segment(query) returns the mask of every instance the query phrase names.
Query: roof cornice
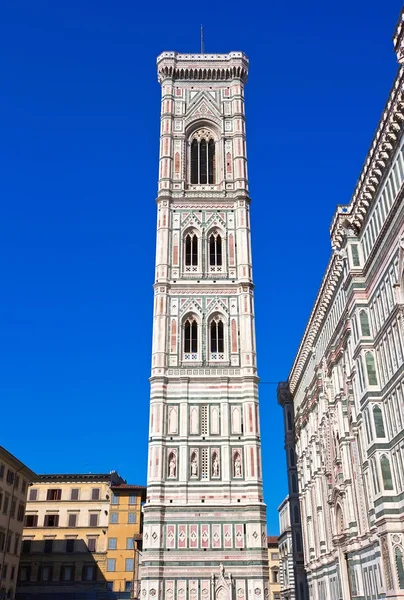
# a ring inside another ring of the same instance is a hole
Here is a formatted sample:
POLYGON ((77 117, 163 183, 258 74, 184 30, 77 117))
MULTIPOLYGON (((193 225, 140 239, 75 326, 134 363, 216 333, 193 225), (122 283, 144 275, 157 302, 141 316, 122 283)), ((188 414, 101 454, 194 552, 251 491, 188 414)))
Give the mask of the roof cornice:
POLYGON ((380 185, 389 166, 390 161, 396 150, 402 134, 404 115, 404 67, 400 67, 385 107, 352 197, 349 204, 338 206, 330 229, 332 247, 337 249, 342 246, 345 234, 343 229, 351 229, 355 234, 359 233, 371 206, 378 193, 380 185))
POLYGON ((166 79, 178 80, 229 81, 237 78, 245 83, 248 75, 248 58, 243 52, 231 52, 228 54, 185 54, 174 52, 164 52, 157 57, 157 63, 158 79, 160 83, 166 79))
POLYGON ((326 272, 324 276, 313 308, 293 365, 291 371, 289 378, 290 393, 294 394, 307 361, 311 354, 316 341, 317 336, 323 324, 331 302, 337 289, 341 275, 343 271, 343 255, 338 252, 334 252, 328 264, 326 272))
MULTIPOLYGON (((400 66, 370 148, 352 197, 349 204, 344 206, 338 206, 330 230, 333 253, 330 259, 312 310, 300 345, 289 376, 290 393, 295 394, 303 372, 334 297, 343 268, 343 254, 340 250, 345 242, 347 233, 350 229, 355 235, 359 234, 371 207, 378 194, 380 186, 390 166, 390 162, 396 151, 402 135, 404 119, 404 67, 400 66)), ((399 64, 404 65, 404 9, 402 10, 393 42, 396 50, 399 64)))

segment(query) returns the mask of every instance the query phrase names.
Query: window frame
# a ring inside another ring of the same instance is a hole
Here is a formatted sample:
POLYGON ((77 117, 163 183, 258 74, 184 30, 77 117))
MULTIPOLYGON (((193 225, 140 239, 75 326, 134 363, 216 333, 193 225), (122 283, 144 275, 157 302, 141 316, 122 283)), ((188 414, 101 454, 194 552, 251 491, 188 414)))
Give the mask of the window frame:
POLYGON ((227 239, 223 230, 219 227, 215 226, 208 231, 206 235, 206 269, 209 274, 216 276, 226 274, 227 270, 226 252, 227 246, 227 239), (211 263, 211 238, 215 237, 215 248, 214 252, 215 256, 215 262, 211 263), (218 257, 217 240, 220 237, 220 264, 218 264, 217 257, 218 257))
POLYGON ((226 361, 228 356, 227 340, 228 334, 228 323, 223 314, 219 313, 215 313, 208 318, 207 325, 207 335, 209 358, 208 362, 216 363, 226 361), (215 321, 216 325, 217 337, 217 342, 219 342, 219 322, 222 326, 222 351, 218 348, 216 352, 213 352, 212 345, 213 340, 212 337, 212 326, 215 321))
POLYGON ((192 186, 213 186, 218 184, 218 150, 219 146, 217 137, 213 131, 208 127, 201 127, 194 131, 188 140, 187 159, 188 159, 187 178, 188 183, 192 186), (206 148, 205 161, 201 157, 203 148, 206 148), (206 182, 204 180, 206 175, 206 182))
POLYGON ((196 314, 192 313, 185 316, 182 321, 181 332, 182 357, 182 361, 187 363, 200 362, 201 360, 201 329, 200 320, 196 314), (186 328, 188 322, 191 330, 189 351, 186 350, 186 328), (192 350, 195 346, 193 346, 192 341, 193 339, 192 330, 194 323, 196 326, 196 352, 192 350))
POLYGON ((193 226, 185 229, 182 235, 182 258, 181 262, 182 266, 182 272, 184 277, 202 273, 202 258, 201 254, 202 246, 202 238, 201 233, 198 228, 193 226), (187 251, 187 240, 189 236, 191 240, 191 245, 190 252, 187 251), (190 255, 190 261, 188 265, 187 261, 190 255))

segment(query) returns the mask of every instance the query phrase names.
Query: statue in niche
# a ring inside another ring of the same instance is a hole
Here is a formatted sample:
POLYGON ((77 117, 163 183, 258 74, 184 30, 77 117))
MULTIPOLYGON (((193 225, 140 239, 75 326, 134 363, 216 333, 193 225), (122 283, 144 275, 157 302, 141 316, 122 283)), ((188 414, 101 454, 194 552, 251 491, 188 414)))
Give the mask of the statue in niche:
POLYGON ((241 462, 239 454, 237 453, 234 458, 234 476, 237 477, 241 477, 241 462))
POLYGON ((170 454, 169 463, 169 478, 175 478, 176 476, 176 457, 174 453, 172 453, 170 454))
POLYGON ((219 477, 219 463, 218 458, 216 453, 215 452, 213 459, 212 467, 212 471, 213 477, 219 477))
POLYGON ((198 465, 197 458, 195 454, 193 454, 191 460, 191 477, 197 477, 198 475, 198 465))

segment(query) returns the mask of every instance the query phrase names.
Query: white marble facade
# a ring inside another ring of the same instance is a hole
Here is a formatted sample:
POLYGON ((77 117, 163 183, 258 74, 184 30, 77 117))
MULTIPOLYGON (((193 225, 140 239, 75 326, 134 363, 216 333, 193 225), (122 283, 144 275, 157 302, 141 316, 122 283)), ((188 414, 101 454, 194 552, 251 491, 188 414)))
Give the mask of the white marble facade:
MULTIPOLYGON (((404 598, 404 267, 404 124, 403 20, 401 15, 394 41, 400 64, 396 78, 351 201, 347 206, 338 208, 331 229, 333 252, 288 381, 291 398, 293 423, 285 416, 285 429, 295 427, 296 454, 288 455, 288 471, 297 466, 305 561, 311 600, 404 598)), ((288 393, 285 386, 281 386, 282 395, 288 393)))
POLYGON ((268 567, 266 543, 266 514, 263 500, 252 272, 244 106, 244 85, 247 79, 248 61, 243 53, 191 55, 165 51, 157 60, 158 76, 162 91, 154 311, 147 499, 144 509, 144 522, 141 599, 218 600, 260 600, 268 595, 268 567))

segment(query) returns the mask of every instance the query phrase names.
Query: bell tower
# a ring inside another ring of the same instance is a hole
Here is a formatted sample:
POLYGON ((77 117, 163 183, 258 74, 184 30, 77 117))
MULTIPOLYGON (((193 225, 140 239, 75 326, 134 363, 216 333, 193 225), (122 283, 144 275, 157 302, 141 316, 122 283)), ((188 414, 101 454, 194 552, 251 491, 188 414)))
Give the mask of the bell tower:
POLYGON ((248 58, 242 53, 192 55, 165 52, 157 58, 158 76, 162 91, 155 284, 151 387, 147 501, 144 507, 144 525, 141 591, 141 600, 262 600, 269 595, 265 504, 263 500, 252 272, 244 103, 244 88, 248 72, 248 58))

